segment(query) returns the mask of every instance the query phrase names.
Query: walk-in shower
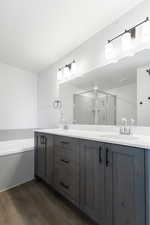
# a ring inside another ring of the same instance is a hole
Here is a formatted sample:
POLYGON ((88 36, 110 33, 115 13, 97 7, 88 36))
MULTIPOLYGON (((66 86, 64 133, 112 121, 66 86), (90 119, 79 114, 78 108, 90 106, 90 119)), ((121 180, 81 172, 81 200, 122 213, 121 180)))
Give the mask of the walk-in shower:
POLYGON ((79 92, 74 94, 74 123, 79 124, 91 124, 110 125, 116 125, 116 96, 101 90, 97 88, 93 88, 88 90, 79 92))

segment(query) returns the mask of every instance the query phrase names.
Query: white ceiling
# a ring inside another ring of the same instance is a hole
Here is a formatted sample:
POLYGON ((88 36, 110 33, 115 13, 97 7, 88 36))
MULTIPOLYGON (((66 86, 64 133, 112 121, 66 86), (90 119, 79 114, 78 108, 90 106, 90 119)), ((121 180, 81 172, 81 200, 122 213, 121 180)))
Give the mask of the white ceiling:
POLYGON ((78 46, 94 34, 112 22, 140 2, 140 0, 66 0, 0 0, 0 61, 28 70, 38 72, 54 62, 78 46))

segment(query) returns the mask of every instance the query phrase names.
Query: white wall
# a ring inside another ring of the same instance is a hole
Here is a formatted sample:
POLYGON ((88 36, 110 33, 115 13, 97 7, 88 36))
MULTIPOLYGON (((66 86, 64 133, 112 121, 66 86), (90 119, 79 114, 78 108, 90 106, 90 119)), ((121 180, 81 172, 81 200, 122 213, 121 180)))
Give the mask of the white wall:
POLYGON ((59 95, 56 77, 56 72, 54 68, 52 67, 50 71, 49 70, 45 72, 40 74, 38 78, 38 127, 42 128, 55 127, 56 125, 59 121, 59 111, 54 109, 53 110, 52 103, 59 95))
POLYGON ((27 72, 14 67, 10 66, 6 64, 0 63, 0 129, 15 129, 32 128, 36 127, 37 117, 36 118, 37 104, 37 75, 30 72, 27 72))
MULTIPOLYGON (((38 127, 49 127, 54 125, 59 122, 59 117, 57 113, 49 106, 51 101, 58 95, 58 91, 56 79, 57 79, 57 69, 62 66, 66 64, 74 59, 76 59, 78 67, 78 71, 81 73, 85 73, 94 67, 102 65, 107 63, 104 55, 104 51, 105 45, 108 39, 110 39, 116 35, 124 30, 129 28, 142 20, 147 16, 150 16, 150 0, 146 0, 140 4, 117 21, 103 30, 99 32, 94 36, 61 60, 56 63, 46 70, 39 74, 39 79, 38 94, 39 98, 38 105, 38 122, 39 120, 38 127)), ((118 48, 118 44, 114 47, 118 48)))

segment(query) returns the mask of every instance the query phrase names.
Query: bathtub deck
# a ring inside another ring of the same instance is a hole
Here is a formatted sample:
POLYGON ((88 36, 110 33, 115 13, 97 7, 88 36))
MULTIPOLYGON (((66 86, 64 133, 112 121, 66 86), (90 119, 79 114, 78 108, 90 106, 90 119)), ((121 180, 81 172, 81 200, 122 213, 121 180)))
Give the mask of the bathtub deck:
POLYGON ((92 225, 94 224, 82 215, 73 207, 69 204, 63 199, 48 188, 43 183, 36 181, 31 182, 27 183, 7 191, 0 193, 0 225, 92 225))

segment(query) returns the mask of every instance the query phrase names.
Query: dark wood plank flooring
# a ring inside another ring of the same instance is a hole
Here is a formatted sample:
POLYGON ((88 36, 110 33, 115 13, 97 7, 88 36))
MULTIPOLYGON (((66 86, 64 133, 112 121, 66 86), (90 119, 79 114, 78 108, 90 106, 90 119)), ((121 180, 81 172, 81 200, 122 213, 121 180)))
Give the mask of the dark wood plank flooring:
POLYGON ((10 190, 0 193, 0 225, 92 225, 94 224, 90 221, 80 213, 72 206, 66 201, 54 192, 41 182, 37 181, 34 181, 24 184, 10 190))

